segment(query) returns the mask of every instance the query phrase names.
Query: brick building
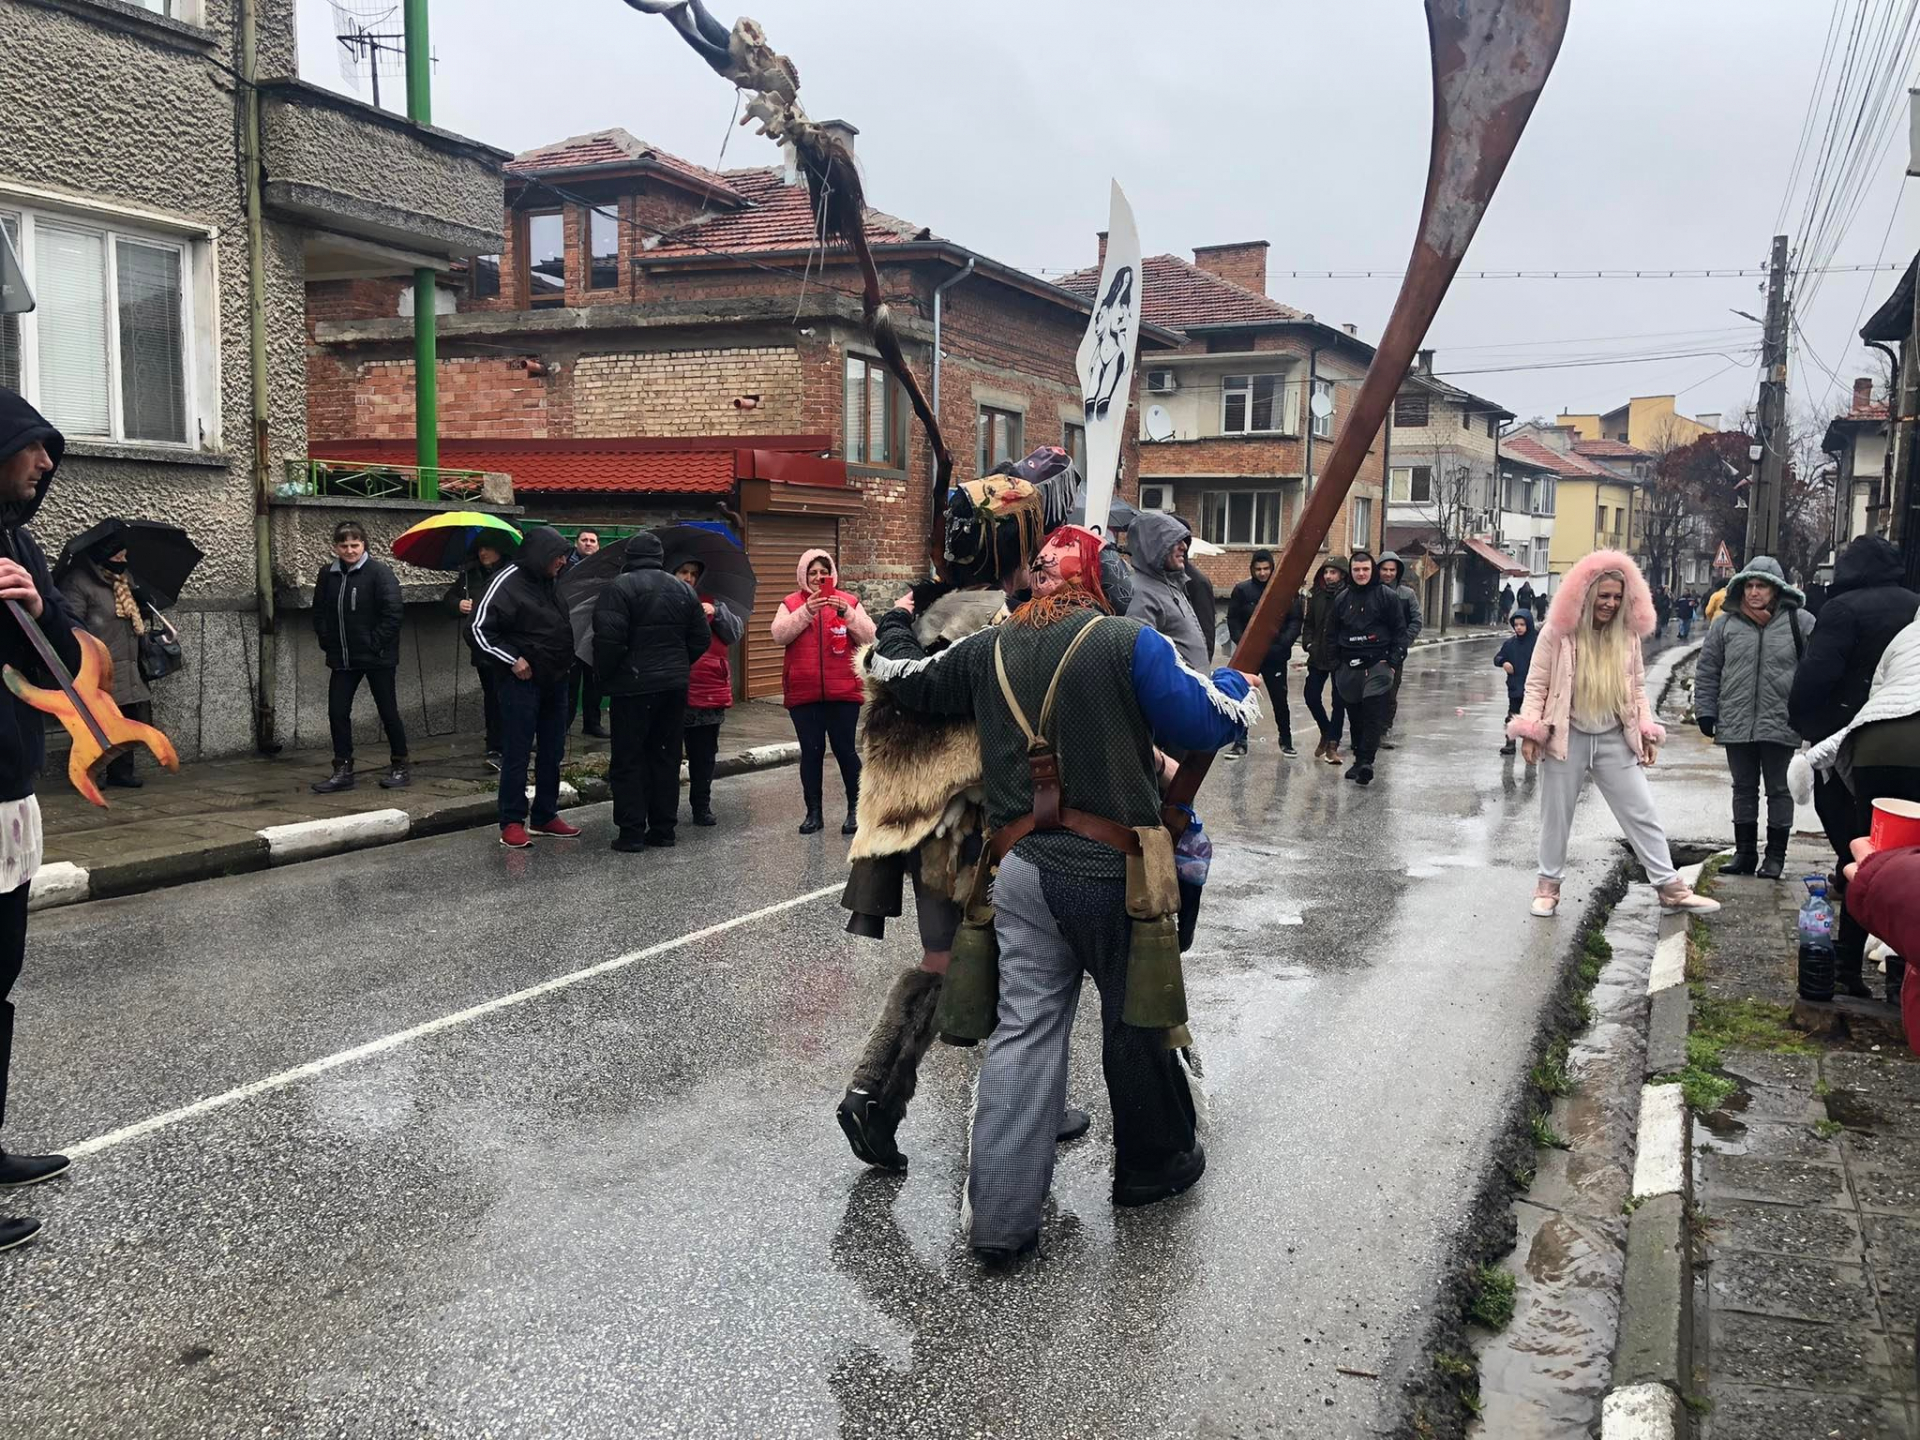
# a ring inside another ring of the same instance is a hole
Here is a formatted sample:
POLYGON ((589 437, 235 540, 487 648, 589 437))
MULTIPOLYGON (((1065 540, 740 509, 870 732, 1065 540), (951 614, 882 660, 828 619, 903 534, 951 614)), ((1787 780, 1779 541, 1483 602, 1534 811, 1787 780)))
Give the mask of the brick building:
MULTIPOLYGON (((1246 578, 1251 550, 1280 547, 1291 536, 1312 483, 1332 451, 1374 352, 1351 328, 1328 325, 1266 296, 1266 240, 1195 248, 1193 263, 1169 254, 1142 259, 1145 321, 1178 332, 1173 350, 1142 354, 1139 438, 1140 503, 1178 513, 1204 538, 1227 549, 1197 561, 1219 588, 1246 578), (1315 409, 1315 398, 1331 408, 1323 416, 1315 409)), ((1375 441, 1327 539, 1341 553, 1360 543, 1379 548, 1384 520, 1384 441, 1375 441)), ((1100 275, 1097 265, 1062 278, 1063 288, 1091 296, 1100 275)))
MULTIPOLYGON (((780 169, 705 171, 614 128, 528 151, 509 162, 501 245, 441 294, 439 388, 444 463, 527 443, 509 469, 519 504, 555 522, 643 525, 704 509, 737 514, 763 584, 741 671, 749 694, 778 692, 778 668, 764 624, 792 585, 793 561, 808 544, 835 550, 850 587, 888 602, 927 566, 934 461, 899 386, 887 376, 862 329, 858 271, 843 248, 820 252, 804 182, 780 169), (658 484, 666 453, 706 475, 704 490, 658 484), (591 471, 595 484, 576 484, 573 471, 591 471)), ((873 209, 866 226, 894 324, 941 421, 960 481, 1044 442, 1083 452, 1074 357, 1091 308, 1084 298, 873 209)), ((412 434, 412 359, 403 292, 379 281, 309 287, 309 412, 316 454, 401 458, 412 434)), ((1132 494, 1139 452, 1130 439, 1123 455, 1122 493, 1132 494)), ((1142 350, 1171 347, 1178 337, 1148 325, 1142 350)))

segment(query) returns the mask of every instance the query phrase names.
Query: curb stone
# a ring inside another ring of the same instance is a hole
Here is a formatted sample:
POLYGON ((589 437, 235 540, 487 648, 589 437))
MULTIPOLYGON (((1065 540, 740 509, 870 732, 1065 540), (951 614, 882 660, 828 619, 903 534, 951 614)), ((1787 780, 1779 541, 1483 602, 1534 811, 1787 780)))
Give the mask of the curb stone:
MULTIPOLYGON (((1692 1346, 1691 1261, 1686 1211, 1690 1200, 1691 1117, 1678 1082, 1651 1083, 1658 1077, 1684 1067, 1690 1000, 1685 973, 1687 915, 1662 916, 1648 983, 1650 1007, 1645 1072, 1637 1129, 1626 1259, 1610 1388, 1602 1407, 1601 1440, 1668 1440, 1684 1432, 1680 1409, 1690 1375, 1692 1346)), ((1701 865, 1680 871, 1688 885, 1697 884, 1701 865)), ((1689 652, 1675 652, 1666 677, 1669 682, 1678 659, 1689 652)))
MULTIPOLYGON (((399 808, 370 811, 267 827, 239 840, 119 863, 86 867, 63 861, 42 865, 30 885, 29 912, 59 908, 91 900, 116 898, 195 881, 262 870, 372 847, 492 825, 498 815, 495 795, 484 792, 416 817, 399 808)), ((716 761, 716 778, 783 766, 797 761, 800 747, 795 741, 751 748, 716 761)), ((560 785, 560 807, 567 809, 611 798, 606 780, 595 777, 560 785)))

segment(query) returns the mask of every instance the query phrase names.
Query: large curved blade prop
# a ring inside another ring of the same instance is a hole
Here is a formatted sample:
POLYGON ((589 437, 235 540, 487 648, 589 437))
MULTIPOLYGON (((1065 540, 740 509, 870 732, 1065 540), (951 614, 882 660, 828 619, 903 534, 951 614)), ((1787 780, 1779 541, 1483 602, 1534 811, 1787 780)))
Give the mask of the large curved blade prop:
MULTIPOLYGON (((1429 176, 1420 227, 1401 291, 1349 417, 1235 652, 1235 668, 1257 670, 1340 508, 1462 260, 1552 70, 1568 23, 1571 0, 1426 0, 1433 75, 1434 111, 1429 176)), ((1185 819, 1174 806, 1191 802, 1211 765, 1212 754, 1198 754, 1183 764, 1169 792, 1168 824, 1179 830, 1185 819)))
POLYGON ((831 134, 809 119, 798 99, 798 70, 786 56, 774 52, 757 22, 742 16, 730 30, 712 17, 701 0, 624 0, 635 11, 664 16, 700 58, 749 97, 741 124, 758 123, 759 133, 794 149, 800 170, 806 176, 811 204, 822 235, 846 244, 861 269, 864 324, 887 369, 899 381, 926 435, 935 460, 932 507, 932 547, 937 555, 942 513, 952 476, 952 458, 932 408, 906 358, 883 297, 877 268, 865 233, 866 200, 854 157, 831 134))

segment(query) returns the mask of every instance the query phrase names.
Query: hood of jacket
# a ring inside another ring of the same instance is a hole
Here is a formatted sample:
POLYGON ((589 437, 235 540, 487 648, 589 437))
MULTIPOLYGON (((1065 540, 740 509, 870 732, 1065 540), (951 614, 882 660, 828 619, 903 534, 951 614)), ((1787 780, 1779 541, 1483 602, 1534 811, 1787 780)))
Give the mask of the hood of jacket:
POLYGON ((1534 617, 1531 612, 1523 610, 1516 610, 1513 618, 1520 620, 1524 627, 1523 633, 1515 634, 1511 631, 1512 618, 1509 622, 1509 630, 1510 638, 1520 639, 1530 641, 1537 637, 1538 629, 1534 617))
POLYGON ((1601 550, 1584 557, 1572 567, 1550 601, 1547 622, 1561 634, 1571 634, 1581 621, 1588 592, 1604 572, 1617 569, 1626 577, 1626 618, 1633 633, 1643 638, 1651 635, 1658 625, 1657 614, 1647 582, 1631 556, 1616 550, 1601 550))
POLYGON ((64 453, 64 436, 20 395, 11 390, 0 388, 0 461, 4 461, 36 441, 44 445, 53 464, 46 474, 39 479, 35 493, 28 501, 0 505, 0 520, 11 527, 28 522, 39 508, 52 482, 64 453))
POLYGON ((696 566, 698 570, 694 583, 696 591, 707 567, 705 563, 692 553, 677 553, 668 556, 663 567, 668 573, 676 575, 681 568, 688 565, 696 566))
POLYGON ((1408 588, 1406 562, 1395 550, 1384 550, 1377 557, 1375 563, 1375 576, 1380 579, 1380 567, 1389 562, 1396 563, 1396 578, 1391 587, 1398 589, 1408 588))
POLYGON ((1851 541, 1836 559, 1833 582, 1828 592, 1829 598, 1853 590, 1889 586, 1903 586, 1904 572, 1898 548, 1884 538, 1876 535, 1861 535, 1851 541))
POLYGON ((1249 579, 1254 579, 1256 584, 1264 584, 1254 575, 1254 571, 1257 566, 1264 563, 1270 566, 1274 565, 1274 558, 1271 552, 1265 549, 1259 549, 1254 552, 1249 562, 1249 579))
POLYGON ((1129 547, 1136 571, 1164 576, 1168 574, 1168 559, 1174 547, 1183 540, 1190 540, 1191 532, 1188 526, 1175 516, 1156 511, 1140 511, 1128 527, 1129 547))
POLYGON ((1337 584, 1343 585, 1350 582, 1350 567, 1347 557, 1340 555, 1329 555, 1315 565, 1312 587, 1312 593, 1330 593, 1331 588, 1323 584, 1324 571, 1330 567, 1337 569, 1342 577, 1337 584))
POLYGON ((1729 580, 1727 588, 1729 604, 1738 609, 1741 588, 1748 579, 1764 580, 1776 586, 1782 595, 1796 605, 1804 607, 1806 598, 1803 592, 1789 583, 1779 562, 1770 556, 1760 556, 1755 558, 1729 580))
POLYGON ((796 577, 799 590, 804 592, 809 589, 807 571, 815 560, 824 560, 829 566, 833 582, 833 588, 839 589, 839 583, 837 566, 832 555, 824 549, 810 549, 803 552, 796 567, 796 577))
POLYGON ((564 536, 552 528, 541 526, 527 531, 512 558, 513 563, 537 581, 547 581, 547 572, 553 561, 567 556, 571 548, 564 536))
POLYGON ((652 531, 639 531, 628 540, 622 569, 623 573, 644 569, 664 569, 664 547, 658 536, 652 531))

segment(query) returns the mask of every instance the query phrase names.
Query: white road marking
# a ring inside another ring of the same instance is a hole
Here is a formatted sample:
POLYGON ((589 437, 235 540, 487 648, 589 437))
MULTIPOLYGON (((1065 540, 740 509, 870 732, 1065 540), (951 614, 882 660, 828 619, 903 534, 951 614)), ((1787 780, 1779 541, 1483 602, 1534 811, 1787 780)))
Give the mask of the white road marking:
POLYGON ((1632 1192, 1636 1199, 1683 1192, 1686 1160, 1686 1115, 1682 1088, 1679 1084, 1643 1085, 1632 1192))
POLYGON ((1603 1403, 1602 1432, 1603 1440, 1674 1440, 1677 1430, 1679 1400, 1672 1391, 1656 1382, 1623 1387, 1610 1393, 1603 1403))
POLYGON ((683 935, 546 981, 197 1101, 62 1149, 69 1157, 80 1158, 161 1131, 188 1120, 366 1058, 588 980, 756 922, 840 892, 844 882, 838 882, 683 935))

